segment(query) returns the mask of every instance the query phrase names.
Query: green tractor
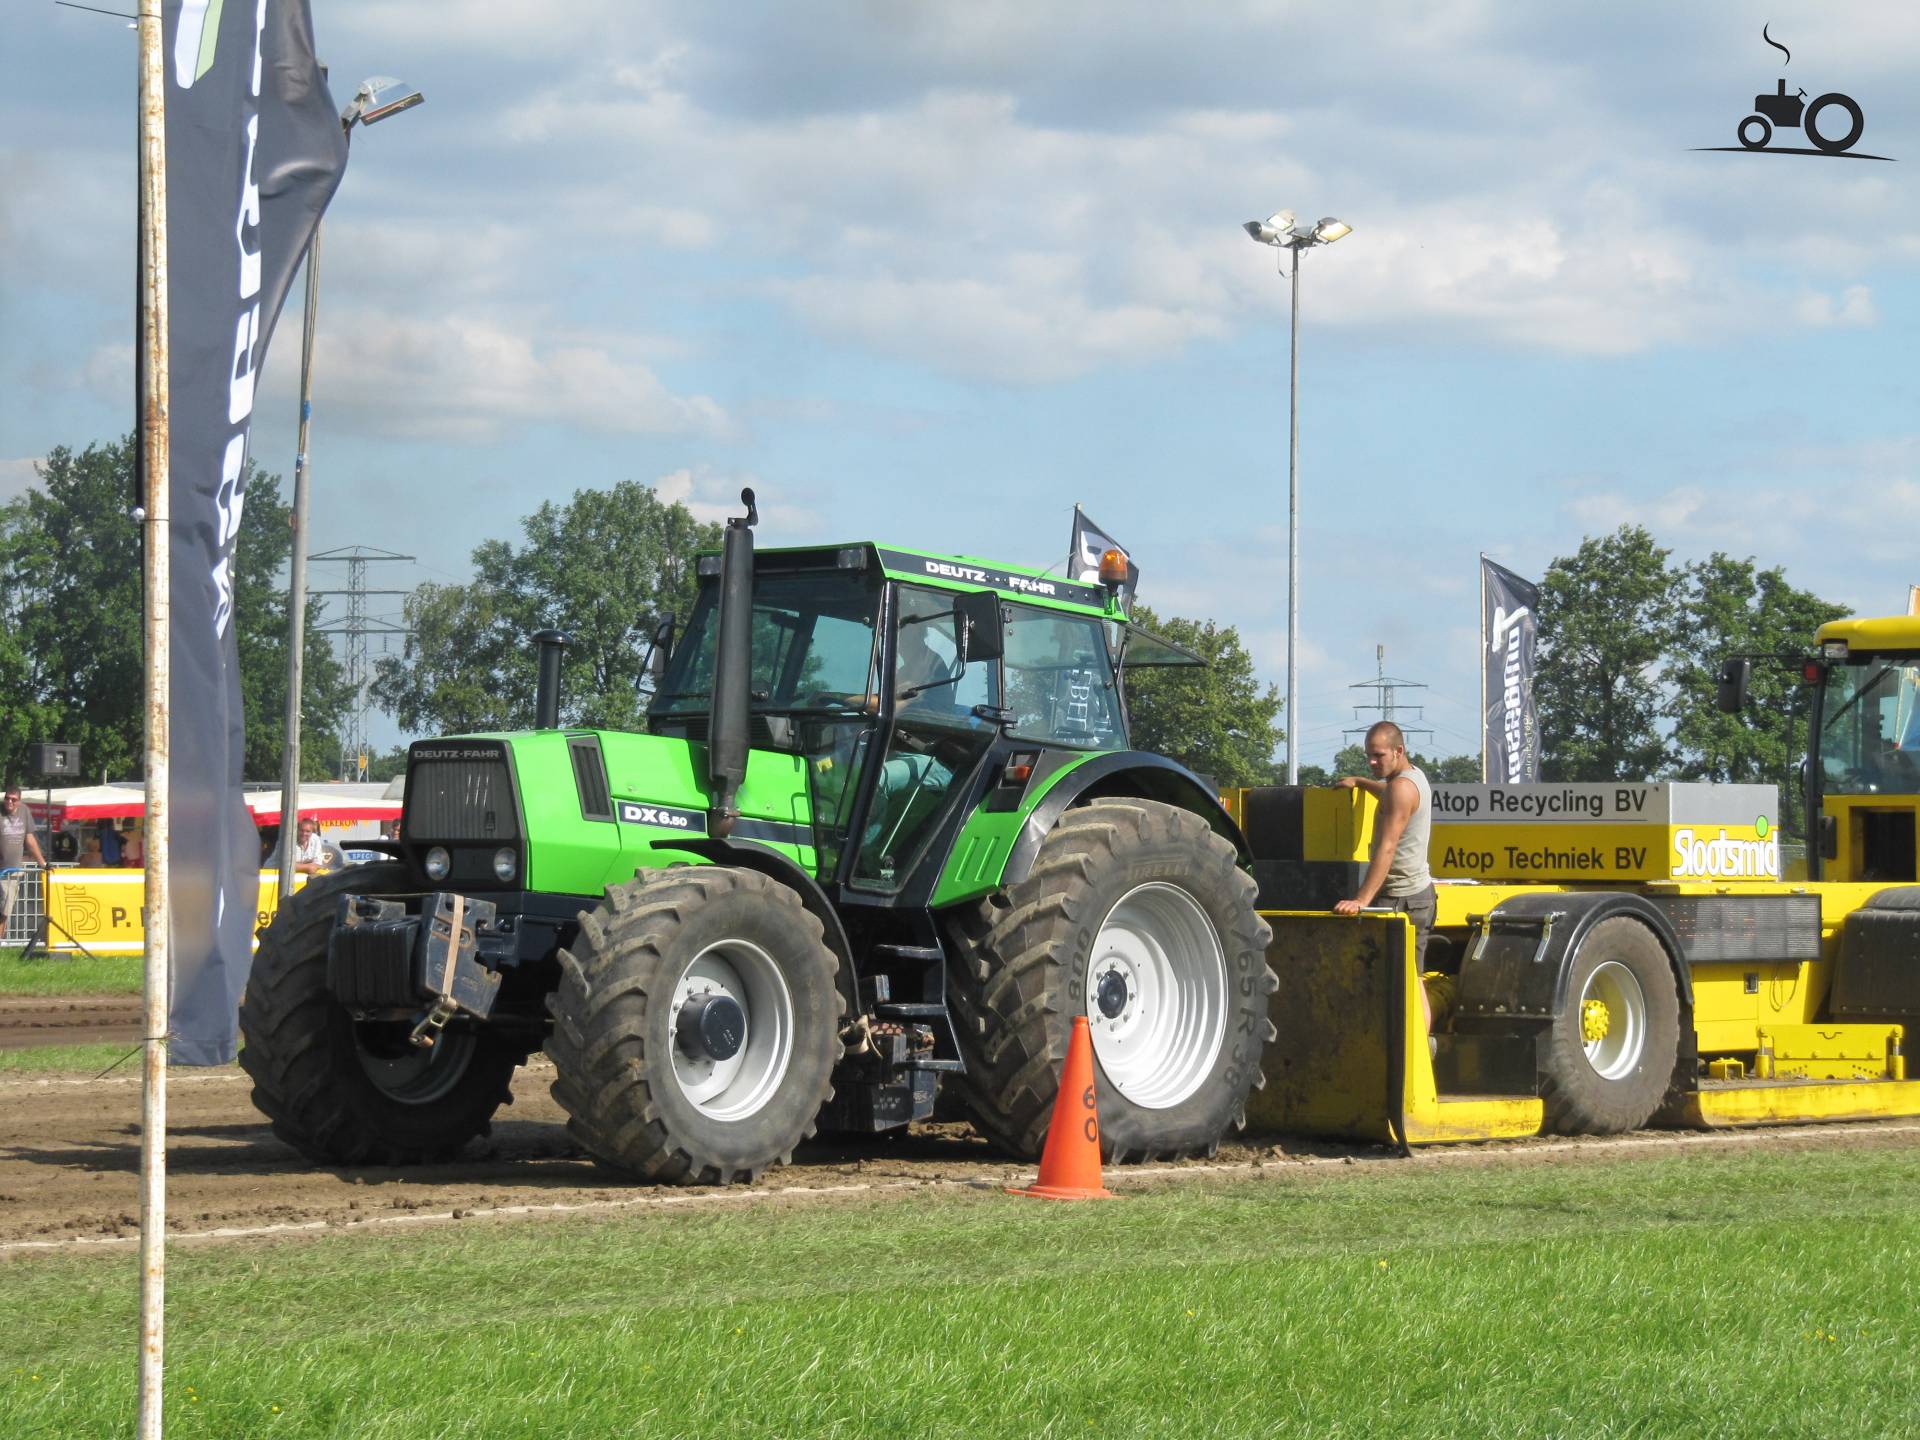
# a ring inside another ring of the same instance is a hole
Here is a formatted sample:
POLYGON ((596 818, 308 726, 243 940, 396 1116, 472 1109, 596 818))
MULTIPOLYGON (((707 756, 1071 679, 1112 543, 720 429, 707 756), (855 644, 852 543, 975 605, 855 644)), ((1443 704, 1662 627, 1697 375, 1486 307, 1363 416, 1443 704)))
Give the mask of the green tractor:
POLYGON ((542 632, 535 731, 421 741, 411 746, 403 821, 389 858, 322 877, 291 898, 262 937, 241 1010, 242 1062, 276 1134, 318 1163, 396 1165, 446 1159, 488 1128, 518 1064, 544 1047, 572 1136, 600 1162, 635 1177, 697 1185, 752 1180, 819 1128, 872 1134, 931 1116, 941 1082, 987 1136, 1020 1158, 1039 1154, 1075 1015, 1091 1021, 1103 1148, 1111 1161, 1211 1153, 1258 1083, 1273 976, 1242 835, 1205 782, 1167 758, 1128 749, 1120 676, 1125 665, 1196 663, 1193 656, 1128 625, 1119 596, 1126 561, 1110 551, 1098 586, 982 562, 860 543, 754 552, 752 492, 717 553, 700 556, 698 600, 677 646, 667 625, 655 642, 656 686, 644 735, 559 727, 559 635, 542 632))

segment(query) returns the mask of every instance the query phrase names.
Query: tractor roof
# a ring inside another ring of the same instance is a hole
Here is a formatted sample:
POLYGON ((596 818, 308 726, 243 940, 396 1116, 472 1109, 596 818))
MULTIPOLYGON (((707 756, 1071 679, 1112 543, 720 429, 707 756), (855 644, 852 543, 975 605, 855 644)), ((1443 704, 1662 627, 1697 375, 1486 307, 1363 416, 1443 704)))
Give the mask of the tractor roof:
MULTIPOLYGON (((773 572, 812 569, 878 569, 889 578, 957 591, 992 589, 1009 599, 1114 620, 1126 618, 1118 601, 1101 585, 1084 583, 1025 566, 869 542, 850 542, 817 546, 756 548, 755 570, 773 572)), ((719 574, 719 552, 703 552, 697 568, 702 576, 719 574)))
POLYGON ((1832 621, 1820 626, 1815 642, 1845 641, 1850 649, 1866 651, 1920 651, 1920 615, 1877 618, 1851 618, 1832 621))

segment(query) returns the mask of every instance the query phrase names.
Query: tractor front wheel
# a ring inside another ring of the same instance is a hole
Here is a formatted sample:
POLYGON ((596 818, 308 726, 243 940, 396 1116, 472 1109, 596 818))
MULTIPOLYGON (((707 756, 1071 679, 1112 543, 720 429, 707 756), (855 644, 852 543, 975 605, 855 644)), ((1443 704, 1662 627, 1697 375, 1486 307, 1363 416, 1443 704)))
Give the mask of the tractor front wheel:
POLYGON ((398 1166, 450 1159, 475 1137, 487 1133, 495 1110, 511 1101, 510 1080, 525 1052, 482 1029, 450 1025, 427 1050, 410 1045, 408 1022, 357 1022, 327 988, 327 952, 342 895, 404 892, 409 883, 403 866, 370 863, 316 879, 286 901, 260 940, 240 1010, 241 1065, 253 1081, 252 1102, 271 1119, 275 1135, 319 1164, 398 1166))
POLYGON ((1074 1016, 1086 1016, 1092 1034, 1102 1149, 1114 1161, 1211 1153, 1229 1128, 1243 1124, 1246 1098, 1260 1079, 1261 1050, 1272 1034, 1266 1007, 1278 981, 1264 960, 1270 932, 1254 910, 1255 883, 1239 867, 1235 848, 1194 814, 1162 803, 1114 797, 1069 810, 1043 844, 1030 874, 1003 894, 952 916, 957 978, 952 993, 967 1070, 955 1087, 978 1124, 995 1140, 1023 1158, 1039 1154, 1051 1115, 1074 1016))
POLYGON ((561 953, 562 981, 547 1003, 556 1023, 545 1050, 557 1068, 552 1094, 569 1116, 568 1131, 600 1162, 634 1177, 685 1184, 749 1183, 771 1164, 789 1162, 796 1143, 813 1134, 840 1051, 839 1029, 844 1003, 836 986, 837 959, 822 939, 822 928, 791 889, 760 873, 717 866, 683 866, 646 875, 609 890, 601 907, 582 916, 579 940, 561 953))

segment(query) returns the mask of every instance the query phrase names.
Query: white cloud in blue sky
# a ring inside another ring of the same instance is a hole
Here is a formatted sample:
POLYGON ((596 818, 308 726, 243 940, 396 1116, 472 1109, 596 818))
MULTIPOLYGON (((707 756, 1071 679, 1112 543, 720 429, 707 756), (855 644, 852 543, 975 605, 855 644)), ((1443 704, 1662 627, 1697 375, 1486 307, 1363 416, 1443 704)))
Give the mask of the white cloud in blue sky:
MULTIPOLYGON (((638 478, 712 516, 747 482, 760 491, 765 540, 871 536, 1045 564, 1063 553, 1074 501, 1136 549, 1150 604, 1236 623, 1271 679, 1284 668, 1287 284, 1238 223, 1280 207, 1347 218, 1354 236, 1307 258, 1302 274, 1303 758, 1330 756, 1382 643, 1390 672, 1428 682, 1438 750, 1474 749, 1475 555, 1484 549, 1526 574, 1624 520, 1646 524, 1684 559, 1726 548, 1864 612, 1899 608, 1920 567, 1903 537, 1920 504, 1916 384, 1920 10, 1884 4, 1215 4, 728 5, 314 0, 316 34, 343 98, 360 74, 399 74, 426 90, 428 104, 357 138, 326 228, 316 386, 314 549, 367 543, 420 556, 413 578, 464 576, 471 547, 575 489, 638 478), (1796 87, 1853 94, 1868 119, 1860 148, 1899 163, 1710 153, 1782 74, 1796 87), (1764 23, 1794 51, 1789 65, 1759 38, 1764 23)), ((43 5, 13 11, 0 75, 0 487, 49 450, 124 433, 131 415, 133 36, 119 21, 43 5)), ((299 315, 295 294, 265 376, 254 454, 268 470, 290 470, 299 315)))

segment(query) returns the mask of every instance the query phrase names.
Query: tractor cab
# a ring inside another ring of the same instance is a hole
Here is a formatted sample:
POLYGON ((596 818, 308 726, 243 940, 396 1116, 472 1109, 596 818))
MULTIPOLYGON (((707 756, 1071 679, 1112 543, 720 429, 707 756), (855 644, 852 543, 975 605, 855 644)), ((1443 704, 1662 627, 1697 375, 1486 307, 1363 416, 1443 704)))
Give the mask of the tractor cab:
POLYGON ((1916 863, 1916 827, 1920 814, 1920 617, 1836 621, 1821 628, 1806 674, 1816 687, 1808 765, 1808 814, 1818 816, 1809 850, 1810 876, 1828 880, 1910 884, 1920 879, 1916 863))
POLYGON ((1916 841, 1920 833, 1920 616, 1834 620, 1818 630, 1813 653, 1802 658, 1737 656, 1726 661, 1720 677, 1719 709, 1733 715, 1742 710, 1754 660, 1791 661, 1812 691, 1804 780, 1810 827, 1806 876, 1813 880, 1908 885, 1920 880, 1916 841))
MULTIPOLYGON (((897 893, 924 860, 941 861, 932 844, 952 810, 1022 749, 1117 750, 1126 746, 1126 731, 1108 633, 1107 596, 1099 588, 863 544, 759 551, 751 556, 745 731, 749 747, 801 757, 809 793, 817 880, 876 895, 897 893), (1057 603, 1043 607, 1014 598, 1035 590, 1057 603)), ((648 715, 650 732, 705 742, 725 724, 713 699, 722 648, 722 557, 700 559, 701 588, 684 636, 670 656, 648 715)))

